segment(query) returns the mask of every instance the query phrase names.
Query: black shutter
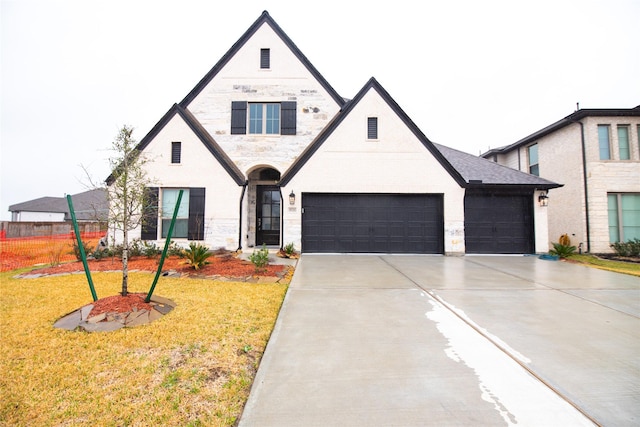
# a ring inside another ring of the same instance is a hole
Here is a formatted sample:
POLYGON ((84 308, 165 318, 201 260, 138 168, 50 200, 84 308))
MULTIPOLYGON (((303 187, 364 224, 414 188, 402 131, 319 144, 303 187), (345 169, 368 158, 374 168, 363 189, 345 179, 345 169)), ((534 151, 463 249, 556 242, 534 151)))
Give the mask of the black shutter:
POLYGON ((246 134, 247 116, 247 101, 233 101, 232 104, 231 129, 231 134, 246 134))
POLYGON ((147 187, 145 194, 145 201, 143 205, 144 210, 143 215, 141 238, 143 240, 157 240, 158 236, 157 232, 158 224, 158 202, 159 188, 155 187, 147 187))
POLYGON ((181 163, 181 142, 172 142, 171 161, 172 164, 177 164, 181 163))
POLYGON ((379 139, 378 138, 378 122, 377 117, 368 117, 368 121, 367 126, 368 131, 367 138, 371 140, 379 139))
POLYGON ((270 67, 270 49, 266 48, 264 48, 260 50, 260 68, 263 69, 269 69, 270 67))
POLYGON ((286 101, 281 103, 281 135, 296 135, 296 112, 297 107, 295 101, 286 101))
POLYGON ((204 240, 204 224, 205 202, 205 188, 190 188, 189 207, 188 232, 188 240, 204 240))

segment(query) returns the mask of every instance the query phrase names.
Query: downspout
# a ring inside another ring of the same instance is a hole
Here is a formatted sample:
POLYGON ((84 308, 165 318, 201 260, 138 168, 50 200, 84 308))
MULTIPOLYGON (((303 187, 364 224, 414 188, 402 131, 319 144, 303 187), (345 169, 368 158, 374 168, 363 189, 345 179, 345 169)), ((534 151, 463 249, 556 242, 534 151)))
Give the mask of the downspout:
POLYGON ((243 201, 247 186, 248 186, 248 180, 246 180, 243 185, 241 196, 239 202, 239 227, 238 246, 237 250, 240 251, 242 250, 242 219, 243 201))
POLYGON ((281 202, 280 229, 280 241, 281 243, 280 250, 283 250, 284 228, 284 221, 283 217, 284 211, 284 201, 282 193, 282 187, 279 187, 279 191, 281 202))
POLYGON ((581 144, 582 152, 583 174, 583 180, 585 203, 585 214, 586 236, 587 244, 586 253, 590 252, 590 225, 589 214, 588 191, 587 166, 586 157, 586 151, 584 129, 584 124, 580 121, 575 121, 580 125, 581 129, 581 144))

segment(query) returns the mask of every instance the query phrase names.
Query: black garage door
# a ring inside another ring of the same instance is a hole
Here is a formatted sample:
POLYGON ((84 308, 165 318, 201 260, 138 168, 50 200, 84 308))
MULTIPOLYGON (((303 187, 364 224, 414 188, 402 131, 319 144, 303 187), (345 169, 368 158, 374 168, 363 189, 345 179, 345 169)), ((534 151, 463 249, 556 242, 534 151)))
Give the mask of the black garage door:
POLYGON ((443 195, 423 194, 331 194, 303 193, 302 198, 303 215, 302 224, 302 252, 320 253, 443 253, 444 228, 443 223, 443 195))
POLYGON ((534 252, 534 230, 532 194, 495 194, 483 192, 473 193, 468 192, 465 197, 465 237, 466 253, 487 254, 525 254, 534 252))

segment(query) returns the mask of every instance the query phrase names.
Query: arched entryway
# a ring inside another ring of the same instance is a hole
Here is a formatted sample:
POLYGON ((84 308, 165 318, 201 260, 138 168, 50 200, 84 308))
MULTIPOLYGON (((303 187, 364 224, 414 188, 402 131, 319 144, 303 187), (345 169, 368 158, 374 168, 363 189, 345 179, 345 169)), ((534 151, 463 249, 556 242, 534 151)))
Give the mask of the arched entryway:
POLYGON ((269 167, 260 167, 255 169, 248 174, 249 180, 249 244, 256 246, 280 246, 281 242, 281 199, 280 189, 278 185, 280 178, 280 172, 273 168, 269 167))

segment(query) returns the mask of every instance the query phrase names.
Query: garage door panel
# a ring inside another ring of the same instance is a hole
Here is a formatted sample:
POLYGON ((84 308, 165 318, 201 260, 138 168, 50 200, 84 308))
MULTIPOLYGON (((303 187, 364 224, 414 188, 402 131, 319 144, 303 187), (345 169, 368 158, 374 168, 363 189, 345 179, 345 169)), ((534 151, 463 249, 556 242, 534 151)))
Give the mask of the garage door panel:
POLYGON ((534 252, 534 229, 532 209, 532 195, 526 194, 500 194, 483 193, 479 194, 466 194, 465 199, 465 244, 467 253, 482 253, 509 254, 530 253, 534 252))
POLYGON ((303 193, 302 252, 414 253, 443 253, 444 242, 443 209, 443 196, 430 194, 341 194, 303 193))

